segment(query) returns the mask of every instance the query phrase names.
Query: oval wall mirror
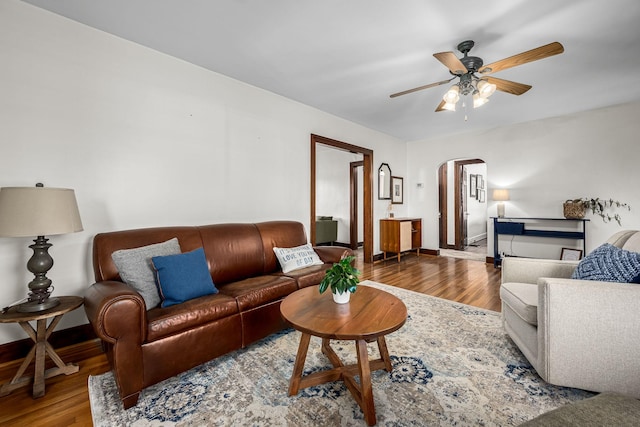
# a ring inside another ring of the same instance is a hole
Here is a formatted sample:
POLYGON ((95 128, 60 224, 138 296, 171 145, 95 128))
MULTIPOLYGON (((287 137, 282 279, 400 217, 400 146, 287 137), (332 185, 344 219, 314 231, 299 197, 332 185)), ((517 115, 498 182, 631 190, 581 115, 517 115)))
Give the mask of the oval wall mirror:
POLYGON ((378 170, 378 199, 383 200, 387 199, 391 199, 391 171, 389 165, 386 163, 382 163, 378 170))

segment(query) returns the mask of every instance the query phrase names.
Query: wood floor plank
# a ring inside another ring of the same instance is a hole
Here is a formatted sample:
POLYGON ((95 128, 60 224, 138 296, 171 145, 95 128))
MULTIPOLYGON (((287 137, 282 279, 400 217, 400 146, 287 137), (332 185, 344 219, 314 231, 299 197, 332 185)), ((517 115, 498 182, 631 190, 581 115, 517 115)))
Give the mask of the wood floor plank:
MULTIPOLYGON (((500 270, 484 262, 438 256, 407 254, 402 257, 399 263, 396 258, 371 264, 364 264, 360 253, 355 265, 361 272, 361 280, 370 280, 478 307, 496 311, 500 311, 499 285, 500 281, 500 270)), ((25 387, 14 391, 7 396, 0 398, 0 426, 92 426, 92 421, 88 397, 87 383, 89 375, 98 375, 109 370, 108 362, 97 340, 82 343, 56 350, 65 363, 77 363, 80 368, 79 372, 68 376, 62 375, 47 380, 45 386, 45 396, 35 400, 31 396, 32 387, 25 387)), ((12 378, 21 362, 17 360, 0 365, 0 383, 4 383, 12 378)), ((32 372, 32 365, 27 372, 32 372)))

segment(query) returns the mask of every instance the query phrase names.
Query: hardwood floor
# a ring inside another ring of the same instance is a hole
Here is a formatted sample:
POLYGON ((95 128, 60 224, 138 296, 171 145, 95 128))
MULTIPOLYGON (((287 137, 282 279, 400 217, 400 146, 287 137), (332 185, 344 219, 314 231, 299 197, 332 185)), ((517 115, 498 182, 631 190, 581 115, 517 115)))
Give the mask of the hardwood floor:
MULTIPOLYGON (((495 311, 500 311, 499 287, 500 279, 500 270, 482 262, 436 256, 408 254, 403 256, 399 264, 395 259, 364 265, 361 254, 356 262, 357 268, 362 272, 361 280, 371 280, 495 311)), ((31 387, 21 388, 4 397, 0 397, 0 426, 91 426, 92 422, 88 397, 87 380, 89 375, 96 375, 108 371, 109 367, 98 341, 91 341, 56 350, 65 362, 77 363, 80 368, 78 373, 67 376, 62 375, 46 380, 46 395, 38 399, 31 399, 31 387)), ((21 360, 0 364, 0 384, 9 381, 16 372, 21 360)))

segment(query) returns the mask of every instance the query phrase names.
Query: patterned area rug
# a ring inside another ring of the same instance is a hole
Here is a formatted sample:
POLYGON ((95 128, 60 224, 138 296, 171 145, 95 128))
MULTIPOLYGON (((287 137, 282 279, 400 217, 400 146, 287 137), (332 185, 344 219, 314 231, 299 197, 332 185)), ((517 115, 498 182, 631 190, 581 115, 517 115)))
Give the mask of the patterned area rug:
MULTIPOLYGON (((593 393, 549 385, 542 380, 503 331, 498 313, 367 281, 360 284, 381 288, 401 298, 408 308, 408 320, 402 328, 386 337, 393 365, 392 374, 382 370, 371 373, 378 426, 503 426, 516 425, 569 402, 590 397, 593 393)), ((300 337, 298 331, 288 330, 269 337, 247 348, 219 358, 143 390, 138 405, 125 411, 119 401, 113 376, 109 373, 89 377, 89 393, 94 425, 101 426, 365 426, 362 411, 341 381, 300 390, 298 395, 289 398, 287 390, 300 337)), ((306 374, 330 366, 328 359, 320 352, 320 338, 312 338, 305 367, 306 374)), ((334 341, 333 346, 340 357, 350 363, 356 363, 354 342, 334 341)), ((370 358, 380 357, 373 342, 369 346, 370 358)))

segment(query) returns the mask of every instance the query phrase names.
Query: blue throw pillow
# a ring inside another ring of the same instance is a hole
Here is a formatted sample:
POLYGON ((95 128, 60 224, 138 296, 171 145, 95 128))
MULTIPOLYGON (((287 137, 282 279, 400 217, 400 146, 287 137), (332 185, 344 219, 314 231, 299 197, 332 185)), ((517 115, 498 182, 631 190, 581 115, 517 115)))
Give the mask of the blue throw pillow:
POLYGON ((640 283, 640 253, 628 251, 606 243, 597 248, 584 258, 580 262, 573 274, 572 279, 594 280, 601 281, 629 283, 640 283))
POLYGON ((199 248, 193 251, 176 255, 160 256, 153 257, 152 261, 156 274, 156 278, 159 286, 162 299, 161 307, 168 307, 195 298, 206 295, 219 293, 213 282, 209 271, 203 248, 199 248))

